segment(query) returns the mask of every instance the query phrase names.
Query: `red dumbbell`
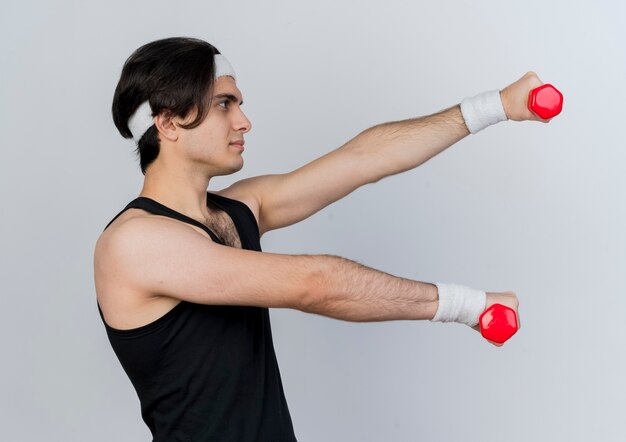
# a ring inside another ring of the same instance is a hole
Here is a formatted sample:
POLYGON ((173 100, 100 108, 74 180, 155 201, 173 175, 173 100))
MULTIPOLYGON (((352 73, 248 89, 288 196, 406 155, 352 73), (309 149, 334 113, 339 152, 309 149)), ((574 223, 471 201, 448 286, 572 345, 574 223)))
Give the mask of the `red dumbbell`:
POLYGON ((545 84, 530 91, 528 98, 528 108, 538 116, 545 120, 549 119, 557 115, 561 112, 563 103, 563 94, 550 84, 545 84))
POLYGON ((493 304, 481 314, 479 321, 481 334, 484 338, 499 344, 503 343, 516 333, 518 329, 517 324, 517 319, 515 310, 507 306, 500 304, 493 304))

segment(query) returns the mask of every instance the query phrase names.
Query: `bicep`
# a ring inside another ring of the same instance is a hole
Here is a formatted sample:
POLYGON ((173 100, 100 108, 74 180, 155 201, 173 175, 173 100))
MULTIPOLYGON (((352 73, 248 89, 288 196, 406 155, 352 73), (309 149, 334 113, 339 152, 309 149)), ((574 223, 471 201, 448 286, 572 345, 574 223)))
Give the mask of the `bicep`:
POLYGON ((217 243, 177 221, 151 218, 129 220, 119 227, 115 238, 111 239, 110 254, 116 262, 115 269, 129 285, 145 293, 175 298, 201 304, 224 305, 239 305, 302 309, 309 301, 310 268, 307 255, 291 255, 268 253, 225 246, 217 243))

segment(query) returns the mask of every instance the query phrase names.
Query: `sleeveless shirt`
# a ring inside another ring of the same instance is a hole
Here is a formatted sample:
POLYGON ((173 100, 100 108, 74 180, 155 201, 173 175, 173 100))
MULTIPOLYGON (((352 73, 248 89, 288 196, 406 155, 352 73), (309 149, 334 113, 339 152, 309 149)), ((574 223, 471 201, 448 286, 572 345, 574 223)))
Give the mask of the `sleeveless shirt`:
MULTIPOLYGON (((152 433, 153 442, 258 441, 297 441, 286 401, 273 343, 268 308, 251 306, 205 305, 182 300, 164 315, 150 323, 136 328, 123 330, 110 327, 106 322, 98 303, 98 309, 112 348, 138 395, 142 418, 152 433)), ((207 192, 207 203, 212 202, 231 217, 240 236, 242 248, 261 252, 258 225, 250 208, 243 202, 207 192)), ((105 229, 128 208, 138 208, 198 226, 208 233, 214 241, 224 244, 207 226, 150 198, 139 197, 132 201, 106 225, 105 229)))

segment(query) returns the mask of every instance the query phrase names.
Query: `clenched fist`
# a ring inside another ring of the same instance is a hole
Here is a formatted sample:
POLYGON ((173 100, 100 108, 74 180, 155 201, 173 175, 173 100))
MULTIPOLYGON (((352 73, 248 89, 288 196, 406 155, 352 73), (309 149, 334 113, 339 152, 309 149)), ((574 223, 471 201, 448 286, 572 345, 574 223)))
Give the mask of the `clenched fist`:
POLYGON ((506 115, 510 120, 521 121, 533 120, 548 123, 552 119, 543 119, 534 114, 528 107, 528 99, 530 91, 544 84, 535 72, 529 71, 518 80, 503 89, 500 93, 502 102, 506 115))
MULTIPOLYGON (((485 311, 494 304, 501 304, 511 308, 515 311, 516 316, 517 320, 517 327, 518 331, 521 327, 521 324, 519 318, 519 302, 515 293, 511 291, 506 292, 486 292, 486 300, 485 311)), ((480 332, 480 324, 475 325, 477 326, 471 327, 476 331, 480 332)), ((492 344, 497 346, 501 346, 504 344, 488 340, 492 344)))

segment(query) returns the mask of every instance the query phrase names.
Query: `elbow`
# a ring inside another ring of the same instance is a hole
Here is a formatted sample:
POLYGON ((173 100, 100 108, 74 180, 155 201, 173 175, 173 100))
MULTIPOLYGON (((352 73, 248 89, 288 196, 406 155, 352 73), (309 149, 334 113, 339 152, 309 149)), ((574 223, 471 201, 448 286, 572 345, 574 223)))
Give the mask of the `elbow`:
POLYGON ((326 283, 328 275, 324 269, 323 261, 328 257, 317 255, 306 255, 311 262, 305 266, 307 270, 303 285, 303 290, 301 290, 298 299, 298 304, 297 309, 307 313, 315 313, 322 314, 328 293, 328 288, 326 283))

